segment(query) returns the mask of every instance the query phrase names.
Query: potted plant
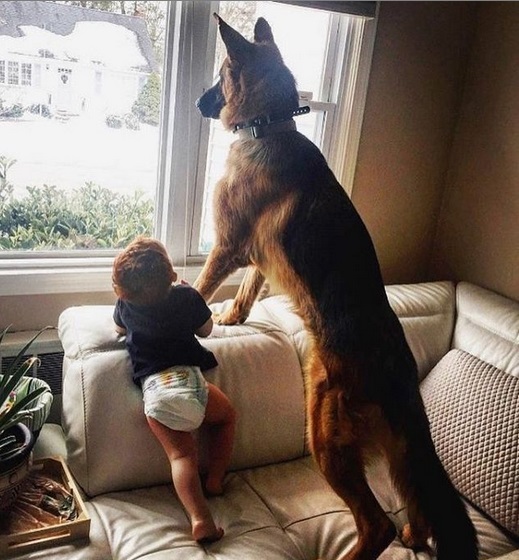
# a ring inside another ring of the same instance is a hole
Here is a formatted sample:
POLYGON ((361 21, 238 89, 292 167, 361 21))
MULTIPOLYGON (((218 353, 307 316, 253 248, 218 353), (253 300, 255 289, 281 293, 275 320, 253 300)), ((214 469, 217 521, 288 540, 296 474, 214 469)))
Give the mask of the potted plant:
MULTIPOLYGON (((16 498, 24 479, 28 475, 31 461, 31 453, 35 440, 34 432, 40 429, 48 414, 52 397, 49 386, 43 380, 33 379, 38 382, 36 387, 26 375, 38 360, 35 356, 24 360, 27 351, 35 340, 45 329, 42 329, 20 350, 4 373, 0 378, 0 511, 9 507, 16 498), (41 401, 41 405, 34 407, 34 402, 45 394, 46 398, 41 401), (34 412, 38 412, 38 426, 32 423, 34 412)), ((8 331, 8 327, 0 333, 0 345, 8 331)))

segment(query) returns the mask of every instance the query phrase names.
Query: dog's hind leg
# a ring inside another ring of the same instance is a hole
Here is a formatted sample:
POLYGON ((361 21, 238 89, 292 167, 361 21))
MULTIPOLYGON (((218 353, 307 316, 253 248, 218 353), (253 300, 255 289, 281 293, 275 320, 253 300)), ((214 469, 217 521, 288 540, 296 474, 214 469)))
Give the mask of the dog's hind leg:
POLYGON ((312 453, 321 471, 333 490, 349 507, 354 517, 358 534, 358 539, 354 547, 340 560, 375 560, 386 549, 396 536, 396 529, 377 501, 368 484, 365 475, 363 451, 358 440, 358 434, 362 434, 364 429, 362 417, 358 418, 343 409, 343 390, 328 388, 326 380, 316 382, 314 370, 310 382, 309 401, 309 441, 312 453))
POLYGON ((405 544, 415 549, 427 549, 427 537, 432 536, 436 545, 437 560, 478 560, 478 550, 476 533, 461 499, 448 477, 435 451, 427 426, 427 420, 423 411, 419 411, 414 416, 407 419, 399 443, 386 450, 393 479, 408 507, 409 526, 405 528, 402 539, 405 544), (397 448, 400 452, 395 454, 397 448))
POLYGON ((229 310, 217 317, 217 323, 225 325, 230 325, 242 323, 247 319, 251 308, 259 293, 266 279, 256 266, 251 265, 247 269, 238 291, 234 299, 232 306, 229 310))
POLYGON ((430 547, 428 541, 432 535, 431 528, 419 506, 419 497, 416 492, 415 483, 413 480, 414 473, 410 470, 411 466, 408 462, 408 443, 401 432, 398 436, 393 432, 389 432, 391 435, 387 438, 385 448, 385 454, 389 462, 391 476, 401 496, 406 504, 407 510, 408 523, 403 528, 399 536, 404 546, 415 551, 426 551, 431 553, 430 547))

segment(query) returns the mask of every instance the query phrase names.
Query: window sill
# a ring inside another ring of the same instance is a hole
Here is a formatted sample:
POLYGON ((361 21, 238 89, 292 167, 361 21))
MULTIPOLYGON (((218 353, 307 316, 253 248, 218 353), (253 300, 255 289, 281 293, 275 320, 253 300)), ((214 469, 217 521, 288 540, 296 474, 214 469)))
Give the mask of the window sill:
MULTIPOLYGON (((106 258, 107 262, 99 262, 95 264, 75 263, 68 263, 62 266, 27 266, 20 268, 16 267, 0 269, 0 296, 16 296, 25 295, 112 292, 112 286, 111 282, 112 266, 111 259, 106 258)), ((195 281, 202 269, 201 265, 196 266, 176 267, 177 275, 191 284, 195 281)), ((228 286, 238 286, 243 278, 244 270, 239 270, 228 278, 224 285, 228 286)))

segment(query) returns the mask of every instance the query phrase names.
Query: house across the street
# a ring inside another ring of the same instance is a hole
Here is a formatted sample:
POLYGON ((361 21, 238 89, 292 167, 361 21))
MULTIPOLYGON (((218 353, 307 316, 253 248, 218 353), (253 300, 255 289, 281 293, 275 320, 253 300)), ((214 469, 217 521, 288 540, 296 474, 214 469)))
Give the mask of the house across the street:
POLYGON ((157 69, 151 41, 147 31, 145 22, 141 17, 124 15, 43 1, 1 1, 0 6, 0 101, 5 105, 20 104, 25 107, 33 105, 46 106, 51 113, 73 115, 96 113, 102 116, 113 113, 121 114, 129 111, 151 72, 157 69))

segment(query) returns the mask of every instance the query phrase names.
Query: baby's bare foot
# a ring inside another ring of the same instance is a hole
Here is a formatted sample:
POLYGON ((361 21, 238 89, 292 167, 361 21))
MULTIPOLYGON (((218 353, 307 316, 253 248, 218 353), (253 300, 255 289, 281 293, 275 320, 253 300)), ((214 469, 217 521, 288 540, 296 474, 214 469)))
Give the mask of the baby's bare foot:
POLYGON ((224 533, 223 528, 217 528, 212 521, 199 521, 193 523, 192 528, 192 535, 194 540, 201 544, 208 544, 219 540, 223 537, 224 533))

